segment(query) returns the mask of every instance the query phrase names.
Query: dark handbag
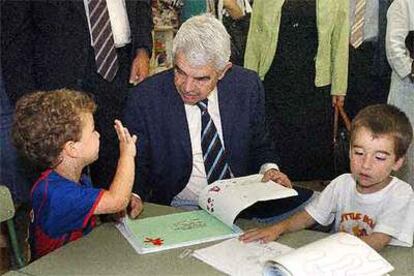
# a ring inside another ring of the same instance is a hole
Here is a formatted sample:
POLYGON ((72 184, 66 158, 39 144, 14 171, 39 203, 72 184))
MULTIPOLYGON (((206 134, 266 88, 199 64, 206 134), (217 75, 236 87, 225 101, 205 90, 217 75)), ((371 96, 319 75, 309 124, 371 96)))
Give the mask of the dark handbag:
POLYGON ((350 171, 349 165, 350 161, 349 158, 349 154, 350 134, 351 122, 349 118, 344 110, 342 106, 335 105, 334 125, 333 130, 333 151, 334 171, 335 175, 339 175, 350 171), (343 123, 339 124, 339 119, 340 117, 343 123))
POLYGON ((226 28, 231 38, 231 62, 238 65, 243 66, 244 60, 244 56, 248 33, 250 21, 250 13, 248 13, 240 19, 235 20, 228 16, 223 16, 223 24, 226 28))

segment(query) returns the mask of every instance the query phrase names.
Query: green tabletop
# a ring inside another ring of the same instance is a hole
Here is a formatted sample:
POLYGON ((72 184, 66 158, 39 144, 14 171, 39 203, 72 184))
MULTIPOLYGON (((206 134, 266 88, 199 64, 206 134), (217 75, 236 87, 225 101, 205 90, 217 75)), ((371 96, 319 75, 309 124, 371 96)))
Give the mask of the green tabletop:
MULTIPOLYGON (((221 275, 223 274, 203 262, 183 253, 213 244, 218 242, 202 244, 143 255, 138 255, 112 223, 106 223, 93 230, 90 234, 55 251, 43 257, 20 270, 20 272, 31 275, 149 275, 153 276, 158 275, 221 275)), ((380 252, 396 269, 390 275, 413 275, 414 269, 414 249, 389 246, 380 252)), ((292 247, 299 247, 328 235, 326 233, 304 230, 295 233, 284 235, 278 241, 292 247)), ((146 203, 142 217, 147 217, 174 213, 180 210, 169 207, 146 203)), ((252 221, 238 220, 237 224, 244 229, 256 226, 252 221)), ((20 275, 9 273, 5 275, 20 275)))

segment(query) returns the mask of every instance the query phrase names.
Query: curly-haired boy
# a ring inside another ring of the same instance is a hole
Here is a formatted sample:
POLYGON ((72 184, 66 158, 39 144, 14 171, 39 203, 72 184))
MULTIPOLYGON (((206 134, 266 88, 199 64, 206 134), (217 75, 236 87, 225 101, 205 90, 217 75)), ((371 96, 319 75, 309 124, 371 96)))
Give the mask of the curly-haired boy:
POLYGON ((87 95, 81 92, 65 89, 45 92, 37 92, 23 96, 16 104, 15 117, 13 128, 13 139, 18 148, 29 160, 46 169, 32 189, 31 193, 32 205, 32 213, 30 229, 30 238, 32 257, 37 258, 46 254, 69 242, 77 239, 89 233, 97 223, 95 215, 100 214, 114 213, 124 210, 130 202, 132 208, 131 217, 136 217, 142 210, 142 200, 130 195, 134 179, 136 147, 136 135, 131 136, 117 119, 114 126, 119 139, 120 156, 115 176, 109 190, 105 190, 93 188, 89 178, 82 174, 82 170, 97 159, 99 154, 99 134, 94 128, 93 114, 96 108, 94 101, 87 95))

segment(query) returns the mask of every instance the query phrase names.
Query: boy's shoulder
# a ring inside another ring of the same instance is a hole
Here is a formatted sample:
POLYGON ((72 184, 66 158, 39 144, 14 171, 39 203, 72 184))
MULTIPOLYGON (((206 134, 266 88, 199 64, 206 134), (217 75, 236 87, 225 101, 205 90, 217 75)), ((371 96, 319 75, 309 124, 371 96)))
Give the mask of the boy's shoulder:
MULTIPOLYGON (((66 193, 71 189, 75 189, 80 186, 80 184, 68 179, 63 177, 53 170, 49 170, 44 172, 35 184, 32 189, 32 199, 34 199, 38 196, 44 197, 45 195, 52 196, 50 195, 57 196, 60 194, 64 195, 66 193)), ((85 183, 87 186, 91 186, 90 181, 86 178, 82 177, 81 182, 85 183)))
POLYGON ((390 186, 390 190, 389 194, 395 196, 405 196, 403 197, 409 196, 413 197, 414 196, 414 192, 412 186, 408 183, 402 180, 397 177, 393 176, 392 179, 392 180, 389 185, 390 186))
POLYGON ((329 186, 332 188, 350 188, 353 186, 350 184, 355 184, 355 180, 354 179, 350 173, 345 173, 341 175, 340 175, 334 179, 329 183, 328 188, 329 186))

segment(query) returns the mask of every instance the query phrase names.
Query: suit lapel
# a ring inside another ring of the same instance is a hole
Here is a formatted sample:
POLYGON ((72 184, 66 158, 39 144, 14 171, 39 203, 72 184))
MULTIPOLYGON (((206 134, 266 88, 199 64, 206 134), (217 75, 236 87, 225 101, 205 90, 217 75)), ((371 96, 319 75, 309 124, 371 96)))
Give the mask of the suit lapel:
POLYGON ((222 127, 224 143, 226 148, 233 143, 231 143, 232 133, 232 129, 234 125, 234 114, 237 114, 235 108, 235 104, 232 100, 232 93, 229 89, 224 83, 225 79, 218 81, 217 89, 219 105, 219 109, 220 113, 222 127))
POLYGON ((167 118, 165 118, 168 125, 167 126, 172 133, 172 137, 175 137, 176 141, 171 144, 179 144, 182 150, 187 157, 191 159, 192 154, 190 137, 189 132, 188 124, 185 111, 184 105, 181 98, 178 93, 174 84, 173 77, 173 72, 171 72, 171 79, 167 81, 166 90, 168 99, 167 104, 169 112, 167 114, 167 118))

